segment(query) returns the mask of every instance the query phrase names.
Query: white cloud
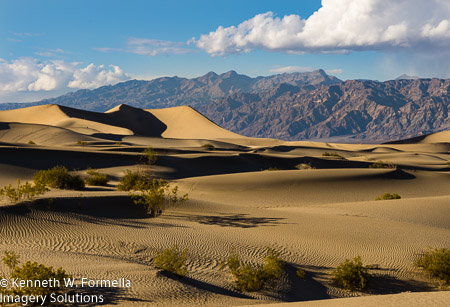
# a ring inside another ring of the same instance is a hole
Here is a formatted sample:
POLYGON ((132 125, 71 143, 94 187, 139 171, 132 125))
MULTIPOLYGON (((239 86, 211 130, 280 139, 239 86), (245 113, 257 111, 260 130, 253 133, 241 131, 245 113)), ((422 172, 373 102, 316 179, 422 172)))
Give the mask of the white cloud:
POLYGON ((155 39, 137 38, 129 38, 127 42, 127 47, 126 52, 150 56, 154 56, 162 54, 182 54, 191 53, 193 50, 188 49, 186 43, 169 41, 159 40, 155 39))
MULTIPOLYGON (((298 66, 287 66, 283 67, 275 67, 271 69, 268 70, 271 72, 277 73, 281 73, 306 72, 310 72, 316 70, 315 68, 298 66)), ((343 73, 343 69, 330 69, 325 71, 328 74, 339 74, 343 73)))
POLYGON ((292 66, 287 66, 283 67, 276 67, 269 70, 270 72, 279 73, 284 73, 301 72, 310 72, 314 70, 314 69, 310 67, 292 66))
POLYGON ((213 56, 246 52, 256 49, 293 53, 314 52, 346 52, 351 51, 389 49, 393 50, 402 49, 445 48, 450 46, 450 3, 446 0, 343 0, 322 0, 322 7, 307 19, 302 19, 297 15, 287 15, 282 18, 277 17, 271 12, 264 13, 247 20, 236 26, 225 27, 219 26, 215 31, 200 36, 199 40, 194 40, 197 46, 213 56))
POLYGON ((68 83, 68 87, 73 88, 93 89, 104 85, 117 84, 115 83, 129 79, 129 76, 123 72, 123 70, 119 66, 110 65, 111 69, 105 69, 104 65, 96 66, 91 63, 87 67, 75 70, 73 74, 73 80, 68 83))
POLYGON ((332 69, 328 70, 325 70, 326 73, 332 75, 337 74, 341 74, 343 73, 343 69, 332 69))
POLYGON ((117 66, 111 66, 111 69, 106 68, 102 65, 98 66, 91 64, 85 67, 79 67, 81 63, 73 62, 66 62, 62 60, 52 60, 43 62, 30 58, 23 58, 10 61, 0 60, 0 97, 9 93, 20 92, 32 92, 68 90, 74 88, 94 88, 105 85, 112 84, 131 78, 126 74, 117 66))

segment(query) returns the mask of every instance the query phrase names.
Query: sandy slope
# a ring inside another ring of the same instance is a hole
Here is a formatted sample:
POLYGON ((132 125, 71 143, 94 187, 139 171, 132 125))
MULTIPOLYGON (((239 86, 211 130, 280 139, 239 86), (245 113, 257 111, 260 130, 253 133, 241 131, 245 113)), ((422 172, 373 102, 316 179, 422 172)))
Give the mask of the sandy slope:
MULTIPOLYGON (((2 199, 0 206, 0 250, 14 250, 26 259, 64 268, 78 278, 128 278, 133 283, 130 289, 107 288, 100 291, 111 305, 210 305, 217 306, 304 301, 313 306, 396 305, 400 304, 441 306, 449 298, 446 292, 400 293, 407 291, 427 291, 436 289, 436 284, 411 264, 428 247, 450 247, 450 166, 450 140, 447 131, 408 144, 360 145, 251 139, 237 136, 218 127, 188 107, 144 111, 126 106, 119 106, 105 113, 89 112, 55 106, 42 106, 27 109, 0 112, 0 186, 15 183, 16 179, 31 180, 34 171, 60 164, 83 173, 90 166, 110 175, 113 180, 108 187, 90 187, 83 191, 52 191, 33 203, 12 204, 2 199), (146 166, 137 166, 142 150, 151 145, 159 154, 156 165, 151 167, 154 175, 173 180, 182 193, 189 193, 190 200, 184 205, 167 210, 160 218, 149 218, 142 216, 125 192, 115 192, 115 185, 126 169, 146 170, 146 166), (260 263, 268 246, 276 249, 287 263, 285 275, 278 284, 258 293, 243 293, 235 289, 230 273, 219 268, 233 247, 247 263, 260 263), (347 293, 330 284, 330 271, 345 259, 360 255, 375 276, 367 293, 347 293), (182 280, 163 274, 152 265, 155 251, 175 245, 189 250, 188 277, 182 280), (387 192, 400 194, 403 199, 392 201, 374 201, 375 197, 387 192), (368 166, 378 160, 399 165, 397 169, 375 169, 368 166), (297 266, 308 272, 305 281, 294 276, 297 266), (340 300, 323 300, 356 295, 363 297, 340 300), (299 170, 299 165, 309 165, 318 169, 299 170), (346 159, 335 156, 322 156, 324 152, 335 153, 346 159), (214 144, 214 150, 202 147, 205 143, 214 144), (385 297, 368 295, 397 293, 385 297), (82 146, 75 145, 78 140, 88 142, 82 146), (25 144, 32 139, 37 145, 25 144)), ((92 294, 99 289, 82 289, 85 293, 92 294)), ((0 272, 7 270, 0 264, 0 272)))

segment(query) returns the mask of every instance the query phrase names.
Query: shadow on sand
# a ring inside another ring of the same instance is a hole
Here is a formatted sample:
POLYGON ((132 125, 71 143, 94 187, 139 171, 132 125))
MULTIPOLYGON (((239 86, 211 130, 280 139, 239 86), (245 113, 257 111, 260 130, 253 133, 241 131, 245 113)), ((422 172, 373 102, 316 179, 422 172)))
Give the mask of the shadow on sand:
POLYGON ((276 226, 282 224, 280 221, 286 218, 259 217, 250 217, 246 214, 233 214, 209 215, 177 215, 171 214, 164 217, 170 219, 170 218, 192 221, 202 224, 209 225, 224 227, 250 228, 262 226, 276 226))

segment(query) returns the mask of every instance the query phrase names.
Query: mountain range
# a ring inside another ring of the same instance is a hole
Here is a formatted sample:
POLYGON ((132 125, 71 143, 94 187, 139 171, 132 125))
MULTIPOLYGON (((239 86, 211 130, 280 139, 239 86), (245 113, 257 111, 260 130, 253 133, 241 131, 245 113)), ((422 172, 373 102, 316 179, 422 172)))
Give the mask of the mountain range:
POLYGON ((81 90, 53 98, 31 103, 10 103, 0 104, 0 110, 12 109, 35 105, 55 104, 93 111, 103 112, 121 104, 125 104, 145 109, 190 105, 222 127, 245 136, 275 138, 289 140, 320 139, 338 140, 342 139, 365 142, 374 141, 385 141, 412 137, 438 131, 450 129, 449 109, 450 93, 450 79, 422 79, 401 77, 395 80, 382 82, 370 80, 353 80, 343 81, 328 75, 322 69, 306 73, 287 73, 264 77, 253 78, 230 71, 221 75, 211 72, 197 78, 164 77, 148 81, 133 80, 92 90, 81 90))

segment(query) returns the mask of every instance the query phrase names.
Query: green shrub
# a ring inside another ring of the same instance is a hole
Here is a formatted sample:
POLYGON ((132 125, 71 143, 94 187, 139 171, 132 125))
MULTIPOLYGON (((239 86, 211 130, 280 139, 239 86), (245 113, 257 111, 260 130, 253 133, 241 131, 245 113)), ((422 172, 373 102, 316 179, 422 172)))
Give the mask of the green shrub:
POLYGON ((263 265, 252 266, 251 264, 244 264, 236 253, 232 252, 227 260, 227 264, 236 281, 237 287, 242 291, 258 291, 262 289, 267 282, 280 278, 282 276, 284 263, 280 259, 278 254, 275 250, 268 248, 266 257, 265 257, 263 265))
POLYGON ((136 171, 134 172, 130 170, 126 170, 125 172, 125 176, 124 177, 120 179, 119 183, 116 188, 120 191, 124 191, 139 190, 150 184, 152 181, 151 177, 149 176, 145 173, 140 171, 136 171))
POLYGON ((149 147, 145 149, 143 155, 141 156, 141 160, 143 164, 150 165, 152 165, 156 163, 157 159, 157 152, 151 147, 149 147))
POLYGON ((326 152, 325 152, 321 155, 324 156, 332 156, 337 157, 341 159, 345 159, 346 158, 340 155, 335 152, 330 152, 332 153, 326 152))
POLYGON ((134 201, 135 204, 141 206, 150 216, 154 217, 162 213, 163 207, 167 204, 173 204, 180 203, 184 202, 188 200, 188 196, 186 193, 183 197, 178 197, 178 186, 176 186, 170 190, 169 182, 168 183, 162 179, 157 180, 153 179, 150 183, 140 186, 139 189, 140 194, 134 194, 130 192, 130 196, 134 201))
POLYGON ((0 197, 7 197, 10 201, 17 202, 24 199, 32 199, 47 192, 48 190, 44 184, 37 182, 34 186, 29 183, 30 182, 26 182, 22 185, 20 179, 17 179, 17 187, 15 188, 10 184, 0 189, 0 197))
POLYGON ((395 169, 397 166, 393 163, 392 162, 379 160, 380 161, 378 161, 374 163, 369 165, 369 168, 384 168, 395 169))
MULTIPOLYGON (((19 267, 19 256, 12 252, 5 251, 2 259, 3 263, 7 265, 11 271, 10 278, 14 279, 30 281, 30 280, 37 281, 41 281, 58 280, 62 286, 64 284, 64 278, 73 278, 66 271, 61 268, 56 269, 34 262, 27 261, 26 263, 19 267)), ((52 283, 53 287, 45 286, 27 287, 29 286, 18 288, 3 288, 2 294, 13 295, 48 295, 52 293, 59 292, 61 289, 57 283, 52 283)))
POLYGON ((281 170, 279 168, 275 167, 270 167, 266 170, 271 171, 276 171, 281 170))
POLYGON ((33 179, 36 185, 45 185, 53 188, 64 189, 82 190, 85 186, 84 180, 82 179, 80 175, 73 175, 69 173, 66 167, 62 166, 56 166, 47 170, 42 170, 35 173, 33 179))
POLYGON ((115 145, 120 146, 122 146, 123 143, 120 141, 119 141, 115 143, 115 145))
POLYGON ((388 200, 401 199, 401 196, 399 194, 393 193, 395 194, 386 193, 382 195, 375 198, 375 200, 388 200))
POLYGON ((316 169, 316 167, 312 166, 310 162, 308 163, 302 163, 296 166, 297 169, 302 170, 307 170, 316 169))
POLYGON ((33 145, 35 144, 35 141, 34 143, 31 139, 28 143, 28 144, 33 145))
POLYGON ((304 279, 306 275, 305 271, 304 270, 299 268, 296 272, 297 277, 301 279, 304 279))
POLYGON ((207 144, 202 144, 204 145, 200 146, 208 150, 214 150, 215 148, 215 146, 209 143, 205 143, 207 144))
POLYGON ((109 180, 108 176, 105 174, 101 173, 94 169, 88 169, 87 172, 88 176, 85 179, 86 184, 94 186, 106 186, 109 180))
POLYGON ((358 256, 351 260, 347 259, 336 268, 332 273, 332 279, 335 284, 339 287, 348 290, 353 291, 359 289, 366 289, 367 285, 370 275, 367 267, 363 265, 359 256, 358 256))
POLYGON ((178 250, 178 248, 176 245, 171 248, 169 248, 157 253, 155 257, 154 262, 155 267, 156 267, 174 274, 181 277, 186 276, 187 272, 186 264, 185 264, 187 257, 188 250, 186 249, 182 251, 178 250))
POLYGON ((431 248, 423 254, 416 260, 415 265, 422 268, 426 272, 432 277, 436 278, 442 282, 450 285, 450 249, 444 248, 437 249, 432 250, 431 248))
POLYGON ((75 144, 85 147, 83 146, 87 145, 87 142, 85 141, 77 141, 77 143, 75 144))

